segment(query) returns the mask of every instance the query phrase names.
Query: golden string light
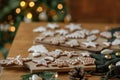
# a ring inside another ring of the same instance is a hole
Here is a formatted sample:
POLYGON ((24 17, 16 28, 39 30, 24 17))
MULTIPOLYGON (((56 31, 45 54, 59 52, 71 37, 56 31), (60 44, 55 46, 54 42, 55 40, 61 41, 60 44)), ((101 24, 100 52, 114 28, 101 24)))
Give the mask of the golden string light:
POLYGON ((16 12, 18 15, 21 11, 21 9, 20 8, 16 8, 16 12))
POLYGON ((57 8, 61 10, 62 8, 63 10, 63 4, 59 3, 57 6, 57 8))
POLYGON ((21 7, 25 7, 26 6, 26 2, 25 1, 21 1, 20 4, 21 7))
POLYGON ((27 12, 27 17, 28 19, 32 19, 32 13, 30 11, 28 14, 27 12))
POLYGON ((44 9, 40 6, 35 10, 38 12, 42 12, 43 10, 44 9))
POLYGON ((34 7, 35 6, 35 2, 31 1, 30 3, 29 1, 29 7, 34 7))
POLYGON ((16 29, 15 26, 10 26, 9 31, 14 32, 15 32, 16 29))

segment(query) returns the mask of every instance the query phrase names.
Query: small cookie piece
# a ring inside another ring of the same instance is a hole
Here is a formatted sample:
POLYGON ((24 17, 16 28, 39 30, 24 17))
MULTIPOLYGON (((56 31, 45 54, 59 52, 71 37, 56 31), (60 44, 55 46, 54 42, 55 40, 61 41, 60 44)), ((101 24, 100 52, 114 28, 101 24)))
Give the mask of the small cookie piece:
POLYGON ((65 51, 60 55, 66 55, 70 58, 73 56, 78 56, 78 54, 74 51, 65 51))
POLYGON ((89 41, 90 42, 82 42, 82 44, 83 44, 87 47, 92 47, 96 48, 97 47, 97 43, 89 41))
POLYGON ((118 31, 114 33, 113 36, 114 36, 119 39, 120 39, 120 31, 118 31))
POLYGON ((34 29, 33 28, 33 32, 45 32, 46 30, 46 28, 42 26, 39 27, 34 29))
POLYGON ((88 66, 86 65, 91 65, 95 64, 95 59, 90 57, 78 57, 78 61, 79 59, 81 61, 83 65, 88 66))
POLYGON ((57 45, 60 44, 64 43, 66 40, 67 39, 63 36, 55 36, 57 37, 53 37, 49 40, 51 44, 57 45))
POLYGON ((85 33, 82 31, 77 31, 75 32, 74 32, 70 34, 66 35, 66 38, 71 38, 76 39, 81 38, 85 38, 85 33))
POLYGON ((51 31, 46 31, 41 34, 42 35, 46 36, 44 37, 54 36, 55 34, 55 32, 51 31))
POLYGON ((28 52, 32 52, 41 53, 47 53, 48 51, 45 46, 41 45, 34 45, 28 49, 28 52))
POLYGON ((91 53, 87 51, 79 53, 84 57, 90 57, 90 55, 91 53))
POLYGON ((53 29, 59 28, 59 25, 56 23, 48 23, 47 26, 48 28, 53 29))
POLYGON ((55 32, 61 35, 66 36, 64 35, 68 34, 68 31, 63 29, 59 29, 61 30, 56 30, 55 32))
POLYGON ((115 39, 112 43, 112 45, 116 45, 114 46, 119 45, 120 45, 120 39, 115 39))
POLYGON ((48 67, 48 62, 46 60, 42 59, 38 60, 31 60, 35 63, 37 63, 36 66, 44 66, 48 67))
POLYGON ((87 37, 87 41, 93 41, 97 39, 96 35, 91 35, 87 37))
POLYGON ((100 35, 101 36, 105 38, 110 39, 112 38, 112 33, 107 31, 105 32, 101 32, 100 35))
POLYGON ((111 44, 111 42, 103 42, 101 43, 107 47, 109 47, 111 44))
POLYGON ((76 30, 81 30, 82 28, 81 29, 81 24, 75 24, 71 23, 67 25, 64 27, 68 29, 72 32, 76 30))
POLYGON ((69 67, 68 63, 64 60, 58 59, 56 59, 52 64, 53 68, 54 66, 57 67, 69 67))
POLYGON ((65 43, 66 44, 71 47, 79 46, 79 44, 77 40, 75 39, 71 40, 70 40, 65 43))

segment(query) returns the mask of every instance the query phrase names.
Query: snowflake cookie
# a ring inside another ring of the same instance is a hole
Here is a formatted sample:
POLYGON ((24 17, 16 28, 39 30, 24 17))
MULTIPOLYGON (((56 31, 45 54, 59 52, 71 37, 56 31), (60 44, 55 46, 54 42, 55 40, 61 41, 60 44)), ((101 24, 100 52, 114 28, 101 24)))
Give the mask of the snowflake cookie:
POLYGON ((57 45, 60 44, 64 43, 66 40, 67 39, 63 36, 58 36, 54 37, 49 40, 51 44, 57 45))
POLYGON ((42 35, 47 37, 50 36, 54 36, 55 34, 55 32, 51 31, 46 31, 41 34, 42 35))
POLYGON ((97 36, 95 35, 91 35, 87 37, 87 41, 93 41, 97 39, 97 36))
POLYGON ((85 38, 85 33, 82 31, 77 31, 75 32, 74 32, 70 34, 66 35, 66 38, 75 38, 73 39, 81 38, 85 38))
POLYGON ((52 66, 59 67, 69 67, 69 63, 68 65, 67 61, 60 59, 56 59, 52 64, 52 66))
POLYGON ((113 36, 114 36, 119 39, 120 39, 120 31, 118 31, 114 33, 113 36))
POLYGON ((86 65, 91 65, 95 64, 95 59, 90 57, 78 57, 78 60, 82 62, 83 65, 88 66, 86 65))
POLYGON ((41 26, 32 30, 34 31, 32 32, 45 32, 46 30, 46 28, 41 26))
POLYGON ((100 35, 105 38, 109 39, 112 38, 112 33, 107 31, 105 32, 101 32, 100 35))
POLYGON ((70 40, 65 43, 66 44, 71 47, 78 46, 79 46, 79 42, 75 39, 71 40, 70 40))
POLYGON ((39 53, 47 53, 49 51, 42 45, 34 45, 28 49, 28 52, 32 52, 39 53))
POLYGON ((120 39, 115 39, 112 43, 112 45, 120 45, 120 39))
POLYGON ((48 23, 47 26, 48 28, 53 29, 59 28, 59 25, 56 23, 48 23))
POLYGON ((65 51, 60 55, 66 55, 70 58, 73 56, 78 56, 78 54, 74 51, 65 51))
POLYGON ((90 42, 82 42, 82 44, 83 44, 87 47, 92 47, 96 48, 97 44, 97 43, 89 41, 90 42))
POLYGON ((71 23, 65 26, 65 27, 71 31, 79 30, 83 29, 81 27, 81 24, 75 24, 71 23))
POLYGON ((91 53, 87 51, 79 53, 84 57, 90 57, 90 55, 91 53))
POLYGON ((65 35, 68 34, 68 31, 63 29, 59 29, 61 30, 56 30, 55 32, 61 35, 65 35))

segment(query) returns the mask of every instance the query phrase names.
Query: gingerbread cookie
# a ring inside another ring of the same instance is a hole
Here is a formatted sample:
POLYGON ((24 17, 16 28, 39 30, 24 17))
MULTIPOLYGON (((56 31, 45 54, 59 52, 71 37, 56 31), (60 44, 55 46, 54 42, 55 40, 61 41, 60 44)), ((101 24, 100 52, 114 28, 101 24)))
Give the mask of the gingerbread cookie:
POLYGON ((72 32, 76 30, 81 30, 82 28, 81 29, 81 24, 75 24, 71 23, 67 25, 64 27, 68 29, 72 32))
POLYGON ((91 35, 87 37, 87 41, 93 41, 97 39, 97 36, 95 35, 91 35))
POLYGON ((112 45, 120 45, 120 39, 115 39, 112 43, 112 45))
POLYGON ((114 33, 113 36, 114 36, 119 39, 120 39, 120 31, 118 31, 114 33))
POLYGON ((65 55, 69 57, 70 58, 74 56, 78 56, 78 54, 74 51, 65 51, 60 55, 65 55))
POLYGON ((47 53, 49 51, 42 45, 34 45, 28 49, 28 52, 32 52, 39 53, 47 53))
POLYGON ((46 31, 41 34, 46 37, 53 36, 55 35, 55 32, 51 31, 46 31))
POLYGON ((47 26, 48 28, 53 29, 59 28, 59 25, 56 23, 48 23, 47 26))
POLYGON ((57 45, 60 44, 64 43, 67 39, 63 36, 55 36, 57 37, 53 37, 49 40, 51 44, 57 45))
POLYGON ((33 32, 45 32, 46 30, 46 28, 42 26, 39 27, 34 29, 33 28, 33 32))
POLYGON ((68 67, 69 65, 65 60, 57 59, 52 63, 52 66, 59 67, 68 67))
POLYGON ((81 61, 83 65, 88 66, 86 65, 91 65, 95 64, 95 59, 90 57, 78 57, 78 61, 79 59, 81 61))
POLYGON ((55 32, 61 35, 65 35, 64 36, 69 33, 67 32, 69 31, 62 29, 58 30, 55 31, 55 32))
POLYGON ((70 40, 65 43, 67 45, 71 47, 79 46, 79 44, 77 40, 75 39, 71 40, 70 40))
POLYGON ((66 38, 72 38, 76 39, 81 38, 85 38, 85 33, 82 31, 77 31, 75 32, 74 32, 70 34, 66 35, 66 38))
POLYGON ((112 38, 112 33, 107 31, 105 32, 101 32, 100 35, 105 38, 109 39, 112 38))
POLYGON ((97 43, 89 41, 90 42, 82 42, 83 45, 85 45, 85 47, 92 47, 96 48, 97 44, 97 43))
POLYGON ((37 63, 36 67, 37 66, 43 66, 48 67, 48 62, 46 60, 42 59, 38 60, 31 60, 35 63, 37 63))

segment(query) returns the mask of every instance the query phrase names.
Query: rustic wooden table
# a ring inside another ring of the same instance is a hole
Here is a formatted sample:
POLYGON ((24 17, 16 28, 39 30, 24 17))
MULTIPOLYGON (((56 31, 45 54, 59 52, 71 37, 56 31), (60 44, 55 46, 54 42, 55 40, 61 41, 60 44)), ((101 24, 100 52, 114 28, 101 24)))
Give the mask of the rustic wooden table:
MULTIPOLYGON (((33 33, 32 30, 37 27, 41 25, 43 25, 43 26, 47 24, 46 22, 40 22, 26 23, 22 22, 20 25, 15 38, 12 45, 8 55, 8 57, 15 57, 20 54, 23 57, 27 57, 28 55, 28 51, 27 53, 28 48, 30 48, 33 44, 33 42, 34 38, 39 34, 37 33, 33 33)), ((4 69, 1 76, 0 75, 0 80, 21 80, 21 75, 23 75, 29 73, 30 73, 28 69, 26 68, 4 68, 4 69)), ((91 29, 98 29, 102 31, 105 30, 120 26, 120 24, 108 24, 92 23, 80 23, 82 24, 84 28, 91 29)), ((59 80, 69 80, 69 78, 68 73, 59 73, 59 80)), ((88 78, 90 79, 88 80, 99 80, 99 76, 92 76, 88 78)), ((66 24, 64 23, 57 23, 61 26, 63 26, 66 24)), ((54 49, 56 47, 46 46, 50 49, 54 49)))

